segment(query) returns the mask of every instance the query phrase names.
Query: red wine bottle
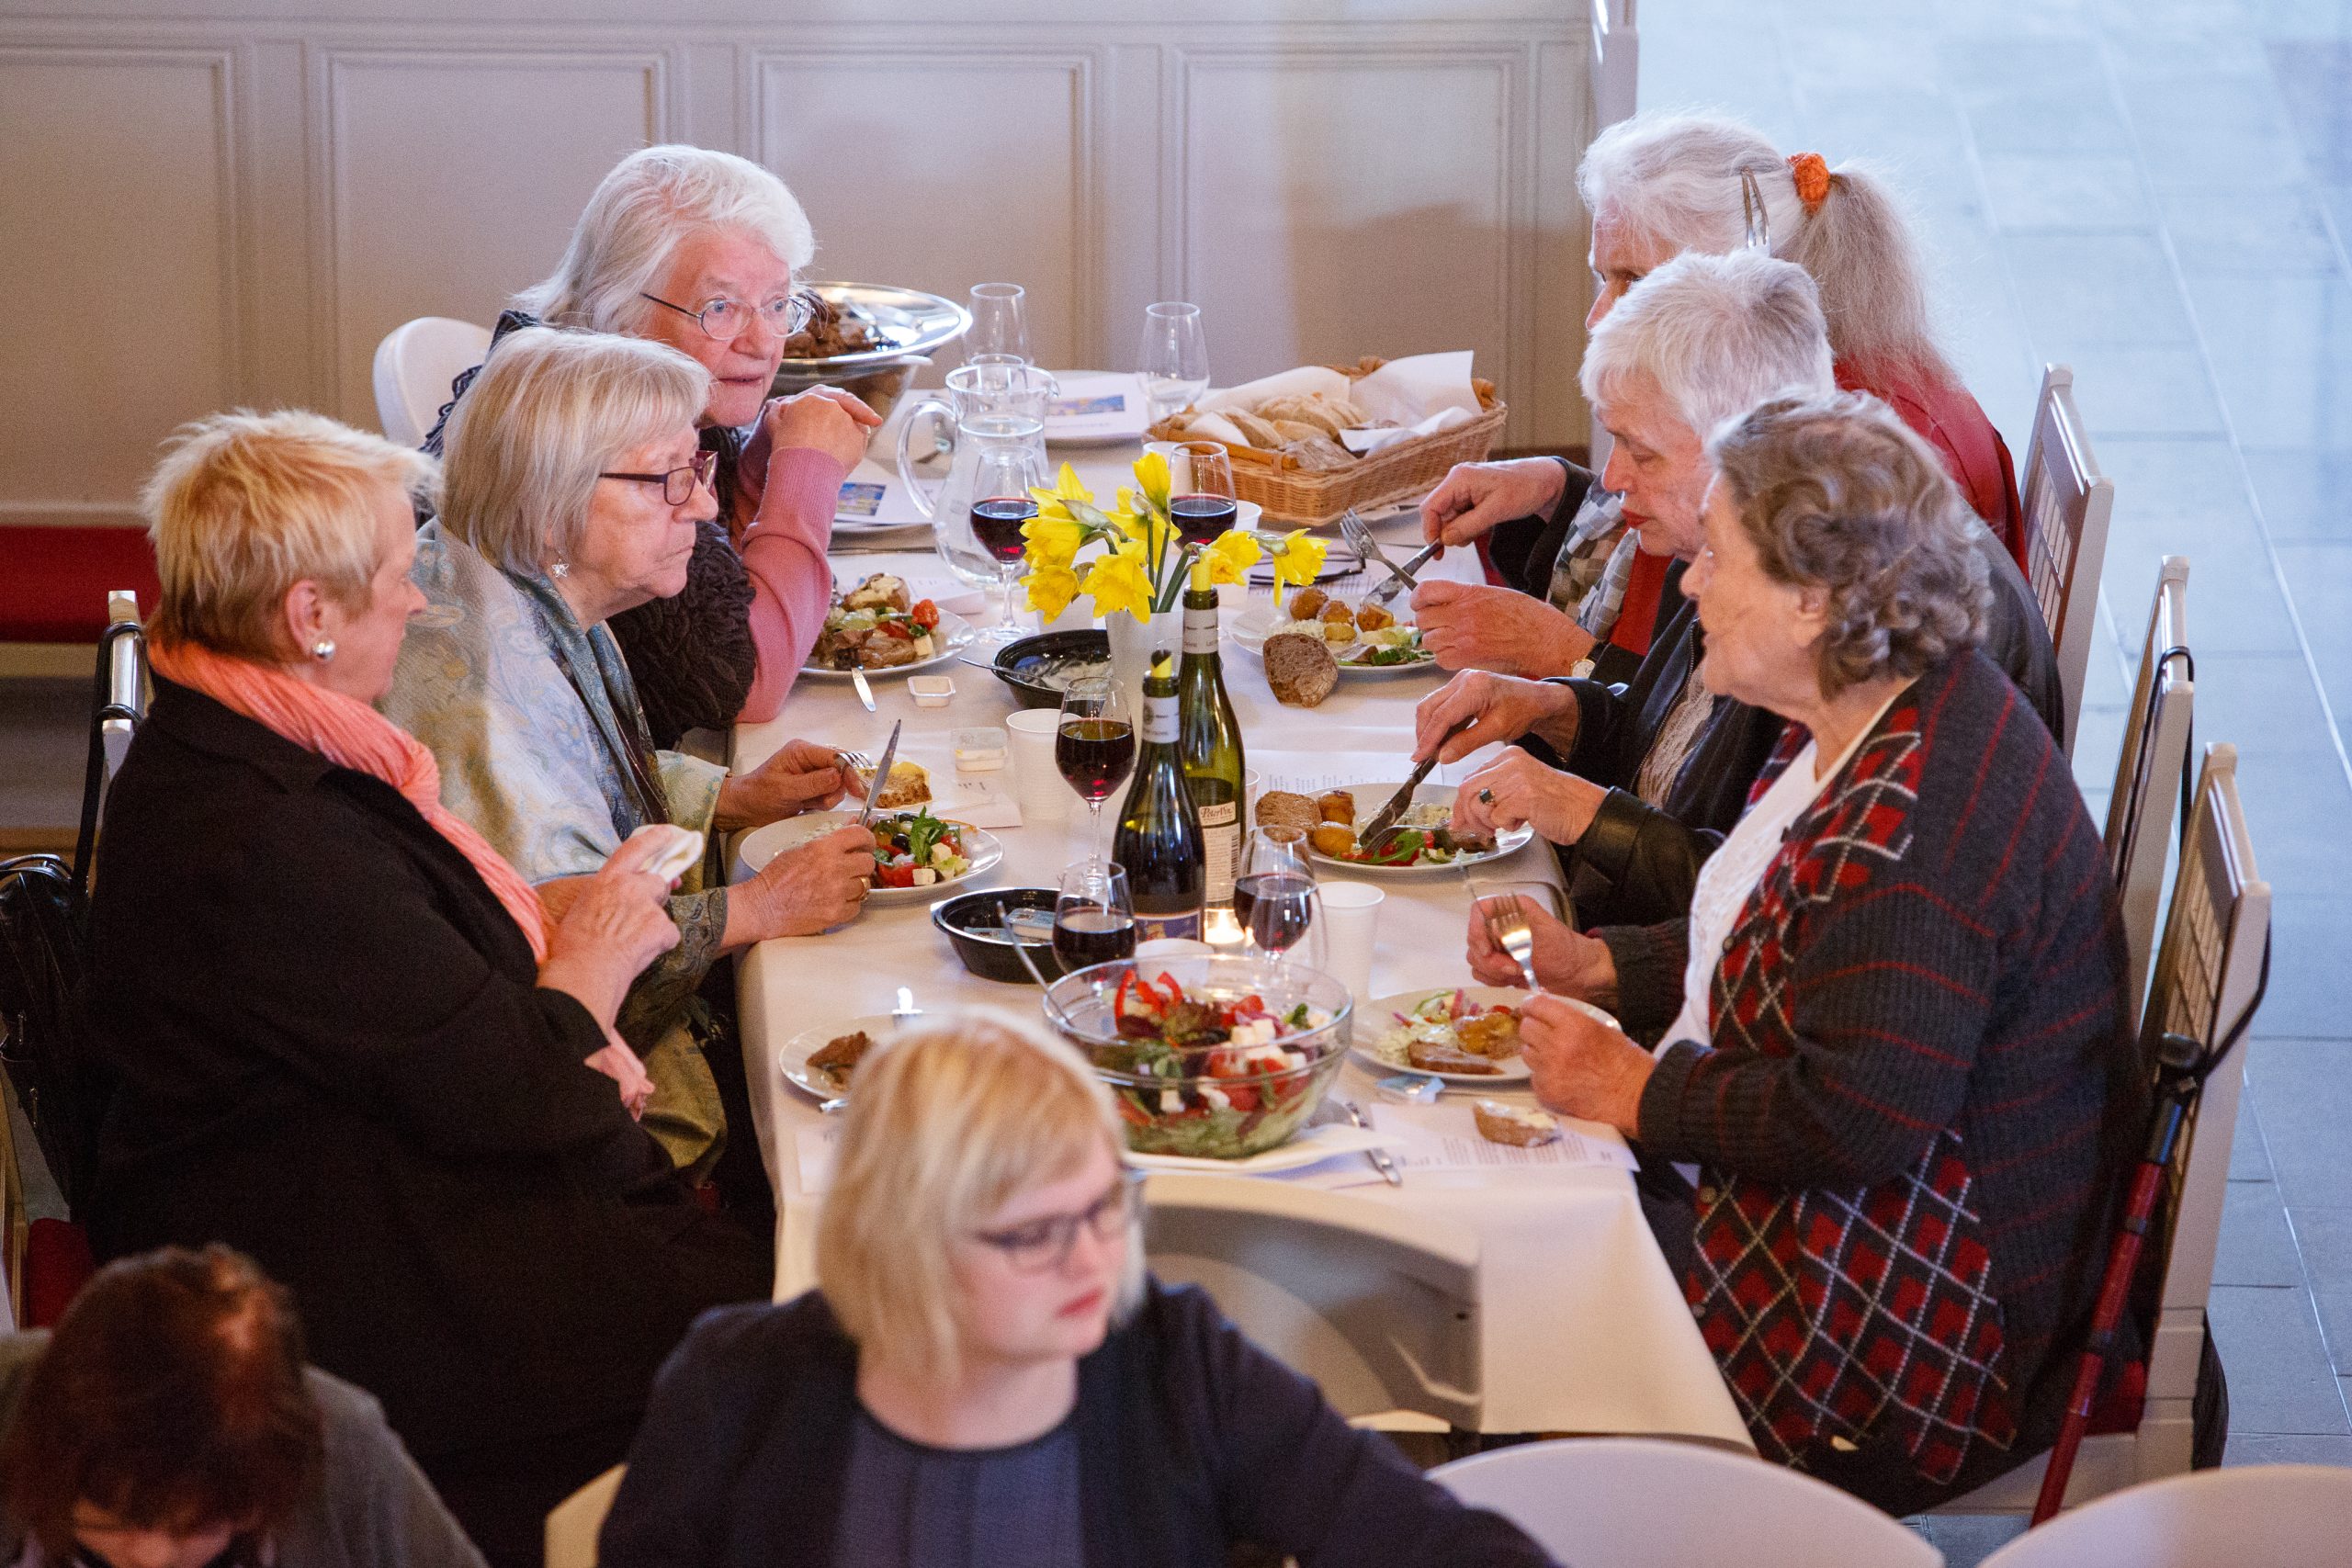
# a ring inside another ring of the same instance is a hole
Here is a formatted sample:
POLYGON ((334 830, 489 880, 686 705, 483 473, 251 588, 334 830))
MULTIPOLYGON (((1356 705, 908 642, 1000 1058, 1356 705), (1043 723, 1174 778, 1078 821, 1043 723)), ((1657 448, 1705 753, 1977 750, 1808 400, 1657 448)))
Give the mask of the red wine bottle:
POLYGON ((1141 745, 1136 772, 1122 807, 1112 858, 1126 870, 1139 942, 1165 937, 1199 938, 1204 900, 1205 871, 1202 829, 1181 763, 1177 686, 1171 660, 1159 653, 1144 686, 1141 745))

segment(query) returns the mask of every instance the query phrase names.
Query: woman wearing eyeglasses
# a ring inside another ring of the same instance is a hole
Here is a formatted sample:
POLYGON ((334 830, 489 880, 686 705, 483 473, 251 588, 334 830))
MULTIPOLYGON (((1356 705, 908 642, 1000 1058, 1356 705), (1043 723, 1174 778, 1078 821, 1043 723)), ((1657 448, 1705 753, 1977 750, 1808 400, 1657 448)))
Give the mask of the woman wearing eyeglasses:
POLYGON ((1071 1051, 1001 1014, 970 1011, 888 1040, 860 1062, 816 1239, 817 1289, 789 1303, 719 1309, 704 1315, 663 1369, 599 1544, 605 1568, 860 1564, 860 1568, 1222 1568, 1243 1543, 1307 1564, 1540 1564, 1550 1561, 1510 1523, 1456 1503, 1375 1434, 1351 1429, 1306 1381, 1255 1348, 1196 1290, 1161 1287, 1144 1274, 1137 1174, 1122 1167, 1122 1131, 1107 1094, 1071 1051))
MULTIPOLYGON (((551 902, 642 826, 666 822, 706 834, 764 823, 840 800, 844 782, 831 749, 792 739, 761 768, 743 774, 652 744, 632 676, 606 628, 618 615, 680 591, 699 522, 713 516, 712 455, 698 445, 694 420, 709 397, 707 372, 673 349, 641 339, 538 327, 513 333, 447 420, 441 514, 418 532, 413 580, 430 603, 404 643, 384 712, 432 749, 440 768, 442 803, 473 826, 551 902)), ((775 858, 758 876, 732 887, 707 887, 694 872, 668 906, 683 939, 633 985, 617 1023, 653 1080, 644 1124, 692 1175, 718 1174, 728 1195, 755 1209, 766 1203, 767 1184, 747 1139, 724 1172, 717 1168, 741 1060, 727 1030, 732 984, 704 987, 716 958, 765 938, 814 933, 854 918, 867 889, 873 839, 864 829, 841 829, 775 858)))
MULTIPOLYGON (((655 744, 673 747, 686 729, 773 719, 821 629, 831 585, 825 559, 839 490, 880 417, 850 394, 828 387, 769 401, 786 338, 806 321, 792 277, 813 255, 814 243, 804 209, 781 180, 762 166, 729 153, 672 144, 631 152, 605 178, 582 212, 555 275, 519 294, 499 321, 492 352, 514 331, 541 323, 649 338, 682 351, 711 373, 709 399, 696 420, 700 446, 717 458, 709 477, 718 514, 700 525, 683 589, 615 615, 611 628, 628 659, 655 744)), ((463 397, 478 369, 457 379, 451 408, 463 397)), ((425 447, 438 456, 443 431, 436 427, 425 447)))

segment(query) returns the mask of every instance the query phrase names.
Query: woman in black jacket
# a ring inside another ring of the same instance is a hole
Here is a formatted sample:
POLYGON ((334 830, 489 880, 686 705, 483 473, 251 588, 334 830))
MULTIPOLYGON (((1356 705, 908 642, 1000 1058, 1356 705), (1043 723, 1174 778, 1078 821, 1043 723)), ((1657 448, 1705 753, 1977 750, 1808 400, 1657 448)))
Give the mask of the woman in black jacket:
POLYGON ((1413 1470, 1382 1437, 1349 1427, 1308 1382, 1250 1345, 1200 1292, 1149 1284, 1143 1274, 1138 1175, 1121 1167, 1122 1130, 1105 1092, 1071 1051, 1001 1017, 971 1013, 888 1041, 861 1059, 817 1239, 818 1290, 786 1305, 723 1309, 704 1319, 664 1370, 600 1541, 605 1568, 861 1564, 861 1568, 1221 1568, 1241 1542, 1316 1564, 1538 1564, 1549 1560, 1509 1522, 1464 1506, 1413 1470))
POLYGON ((640 847, 618 852, 554 923, 516 872, 439 804, 432 754, 368 705, 389 686, 408 615, 424 603, 406 575, 415 544, 408 492, 430 484, 430 461, 311 414, 221 415, 192 428, 149 489, 164 598, 149 630, 157 694, 109 795, 93 920, 93 1023, 119 1085, 103 1133, 90 1224, 105 1256, 223 1241, 254 1259, 295 1295, 319 1366, 368 1389, 492 1563, 537 1562, 544 1512, 623 1452, 656 1366, 702 1309, 767 1292, 768 1245, 702 1213, 623 1102, 644 1075, 611 1027, 629 980, 677 938, 640 847))

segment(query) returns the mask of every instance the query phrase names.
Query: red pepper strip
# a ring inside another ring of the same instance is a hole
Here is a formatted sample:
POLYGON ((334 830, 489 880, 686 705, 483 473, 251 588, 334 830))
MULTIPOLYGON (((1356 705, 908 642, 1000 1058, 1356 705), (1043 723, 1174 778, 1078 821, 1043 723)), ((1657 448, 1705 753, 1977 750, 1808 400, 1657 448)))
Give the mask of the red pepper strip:
POLYGON ((1135 973, 1131 970, 1123 975, 1114 995, 1114 1011, 1115 1020, 1124 1020, 1126 1015, 1125 1000, 1130 987, 1136 984, 1135 973))
POLYGON ((1159 977, 1165 985, 1168 1005, 1171 1007, 1182 1000, 1182 991, 1180 985, 1170 973, 1163 971, 1159 977))

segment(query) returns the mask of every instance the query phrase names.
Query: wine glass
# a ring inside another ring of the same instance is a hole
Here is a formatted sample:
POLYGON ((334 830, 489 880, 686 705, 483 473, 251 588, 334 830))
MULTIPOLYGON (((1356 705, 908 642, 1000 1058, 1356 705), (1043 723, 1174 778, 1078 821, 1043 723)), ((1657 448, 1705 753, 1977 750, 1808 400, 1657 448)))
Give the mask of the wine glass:
POLYGON ((1294 828, 1259 828, 1251 832, 1241 852, 1235 886, 1235 912, 1244 932, 1245 947, 1285 963, 1295 956, 1306 967, 1322 969, 1325 962, 1325 938, 1320 920, 1320 898, 1303 834, 1294 828))
POLYGON ((1069 867, 1061 874, 1055 913, 1053 950, 1066 971, 1132 957, 1136 944, 1134 914, 1125 867, 1091 858, 1069 867))
MULTIPOLYGON (((1086 677, 1072 681, 1065 692, 1056 745, 1056 763, 1063 777, 1090 807, 1089 842, 1100 845, 1102 803, 1125 782, 1136 762, 1136 740, 1121 682, 1110 677, 1086 677)), ((1096 858, 1107 862, 1107 856, 1097 853, 1096 858)))
POLYGON ((1025 290, 1022 286, 1009 283, 981 283, 969 290, 972 324, 963 340, 967 364, 978 355, 1004 355, 1028 364, 1031 353, 1025 314, 1025 290))
POLYGON ((983 447, 976 463, 968 520, 973 538, 987 554, 996 571, 992 585, 997 609, 995 623, 984 635, 989 641, 1009 642, 1022 634, 1010 594, 1024 561, 1023 525, 1038 514, 1038 503, 1028 491, 1046 482, 1033 447, 1021 442, 983 447))
POLYGON ((1137 365, 1143 377, 1149 417, 1154 424, 1193 404, 1208 387, 1210 376, 1199 306, 1182 302, 1160 302, 1148 306, 1137 365))
POLYGON ((1204 546, 1232 527, 1238 514, 1229 453, 1223 444, 1212 441, 1189 441, 1176 444, 1170 459, 1170 516, 1181 538, 1188 545, 1204 546))

